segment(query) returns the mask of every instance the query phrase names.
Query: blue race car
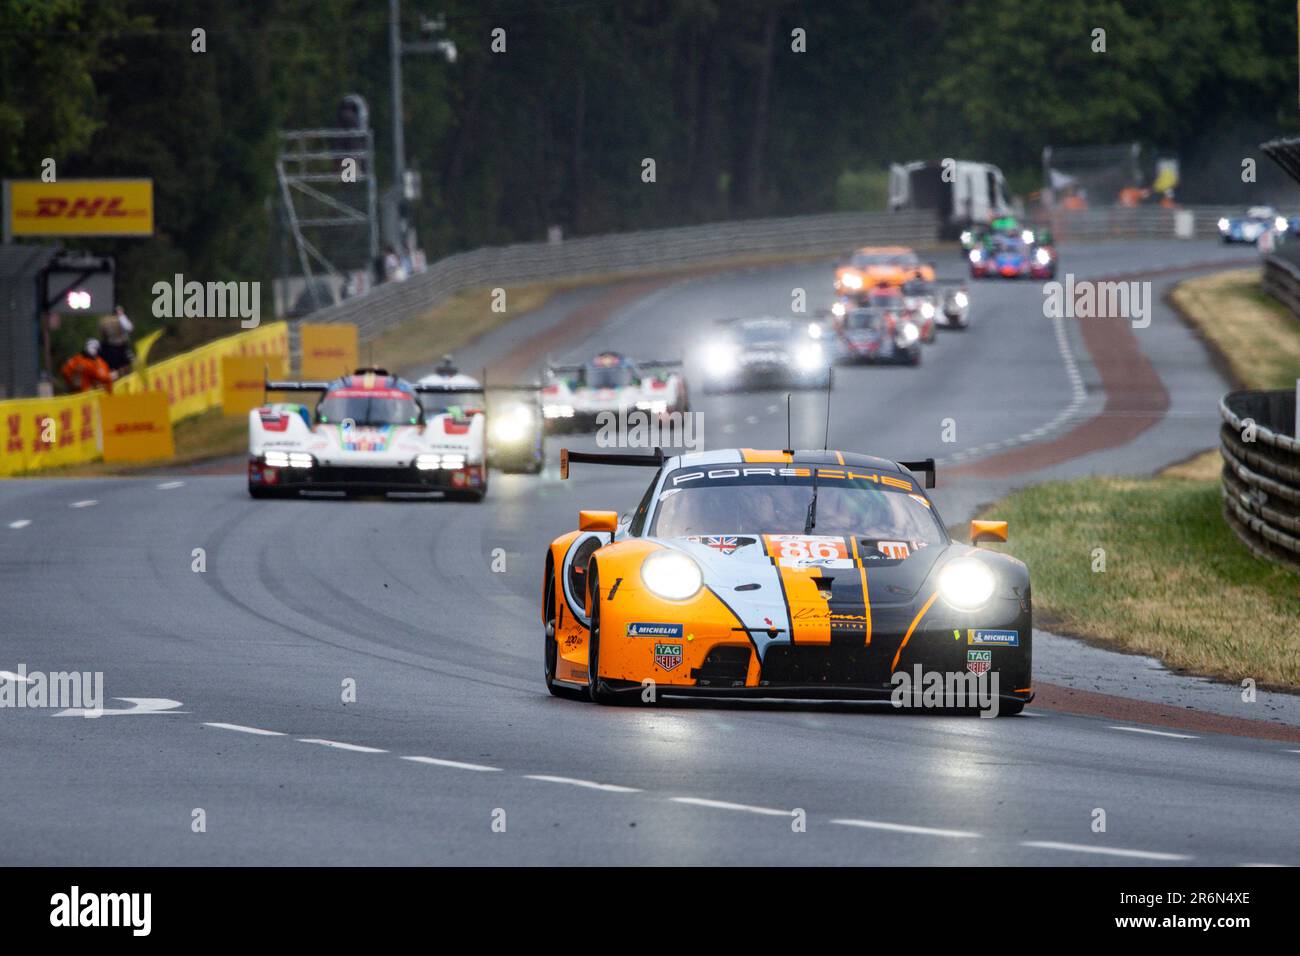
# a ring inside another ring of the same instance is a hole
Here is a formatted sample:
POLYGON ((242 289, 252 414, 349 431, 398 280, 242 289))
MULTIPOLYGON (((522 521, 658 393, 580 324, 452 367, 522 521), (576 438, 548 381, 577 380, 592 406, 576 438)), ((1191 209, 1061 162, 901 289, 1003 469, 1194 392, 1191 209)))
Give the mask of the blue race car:
POLYGON ((1257 206, 1248 208, 1244 217, 1234 218, 1221 218, 1218 222, 1218 228, 1222 241, 1226 243, 1238 243, 1257 244, 1261 236, 1268 232, 1281 233, 1300 233, 1300 218, 1290 218, 1280 215, 1272 206, 1257 206))

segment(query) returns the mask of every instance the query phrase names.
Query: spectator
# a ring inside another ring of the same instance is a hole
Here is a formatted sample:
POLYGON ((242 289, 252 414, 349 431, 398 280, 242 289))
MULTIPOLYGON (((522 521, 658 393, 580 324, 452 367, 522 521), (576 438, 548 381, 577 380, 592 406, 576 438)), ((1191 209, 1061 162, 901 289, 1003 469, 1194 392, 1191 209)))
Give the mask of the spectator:
POLYGON ((116 376, 125 373, 133 363, 134 357, 130 336, 133 332, 133 323, 126 315, 122 305, 117 305, 112 315, 104 316, 99 323, 100 338, 102 342, 100 356, 116 376))
POLYGON ((103 386, 110 392, 114 376, 108 365, 100 355, 100 343, 94 338, 87 340, 82 351, 68 359, 61 368, 61 373, 71 391, 80 392, 88 391, 98 386, 103 386))

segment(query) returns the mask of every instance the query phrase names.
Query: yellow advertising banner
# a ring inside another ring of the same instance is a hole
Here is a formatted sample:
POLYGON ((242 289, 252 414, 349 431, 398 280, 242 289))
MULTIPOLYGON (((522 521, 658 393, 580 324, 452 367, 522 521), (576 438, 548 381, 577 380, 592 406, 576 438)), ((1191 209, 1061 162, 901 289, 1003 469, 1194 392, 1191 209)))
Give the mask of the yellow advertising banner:
MULTIPOLYGON (((266 378, 286 378, 288 374, 287 356, 280 355, 262 356, 226 356, 221 359, 222 401, 223 414, 227 416, 242 416, 264 403, 264 383, 266 378)), ((272 394, 267 400, 275 398, 272 394)))
POLYGON ((56 398, 20 398, 0 403, 0 451, 0 475, 16 475, 22 472, 92 461, 99 456, 99 392, 80 392, 75 395, 61 395, 56 398))
POLYGON ((152 364, 142 371, 130 374, 114 384, 114 392, 131 394, 151 389, 167 395, 172 423, 222 405, 222 359, 228 356, 256 357, 270 362, 274 356, 284 357, 288 356, 288 325, 283 322, 277 322, 211 342, 188 352, 152 364))
POLYGON ((301 336, 301 361, 300 376, 304 379, 332 379, 350 373, 358 367, 359 361, 358 330, 354 324, 315 324, 305 323, 299 325, 301 336))
POLYGON ((104 394, 100 396, 100 408, 103 438, 103 457, 105 462, 169 459, 174 455, 173 437, 166 394, 156 391, 145 391, 132 394, 104 394))
POLYGON ((74 179, 48 183, 37 180, 9 180, 5 182, 6 232, 9 236, 147 236, 154 232, 153 184, 151 179, 74 179))

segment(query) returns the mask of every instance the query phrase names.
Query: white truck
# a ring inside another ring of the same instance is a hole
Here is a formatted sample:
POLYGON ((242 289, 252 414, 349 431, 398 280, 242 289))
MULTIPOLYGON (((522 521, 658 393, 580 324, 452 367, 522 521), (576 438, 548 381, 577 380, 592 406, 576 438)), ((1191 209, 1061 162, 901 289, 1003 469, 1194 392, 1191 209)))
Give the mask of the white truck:
POLYGON ((940 220, 940 235, 944 238, 956 238, 972 227, 986 227, 996 218, 1018 214, 1018 210, 1008 192, 1002 171, 992 164, 956 159, 945 159, 936 161, 916 161, 903 164, 890 164, 889 205, 891 210, 933 210, 940 220))

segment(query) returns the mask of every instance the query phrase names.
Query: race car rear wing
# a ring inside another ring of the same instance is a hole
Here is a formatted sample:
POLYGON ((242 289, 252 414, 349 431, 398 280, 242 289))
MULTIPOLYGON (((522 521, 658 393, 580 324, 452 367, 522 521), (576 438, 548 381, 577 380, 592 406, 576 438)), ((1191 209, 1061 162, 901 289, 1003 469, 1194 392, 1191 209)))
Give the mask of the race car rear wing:
POLYGON ((276 391, 299 392, 326 392, 332 383, 325 381, 274 381, 264 378, 264 399, 267 392, 276 391))
POLYGON ((936 474, 935 461, 932 457, 918 461, 898 461, 898 465, 914 473, 923 473, 925 477, 924 487, 928 489, 936 487, 936 474))
POLYGON ((454 393, 459 394, 485 394, 485 388, 481 385, 455 385, 438 383, 432 384, 417 384, 413 386, 415 392, 422 394, 454 393))
POLYGON ((570 463, 583 463, 627 466, 660 467, 665 457, 662 448, 656 448, 654 454, 616 454, 580 452, 562 448, 560 454, 560 474, 562 479, 568 479, 570 463))

